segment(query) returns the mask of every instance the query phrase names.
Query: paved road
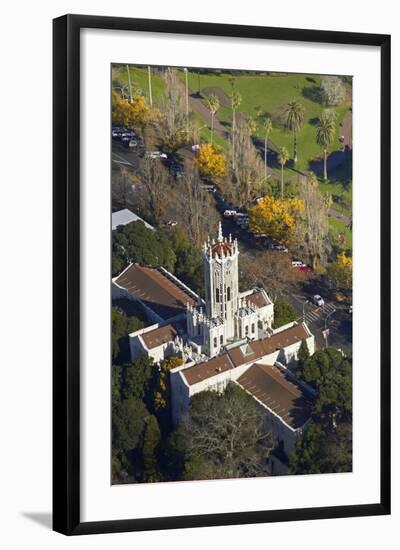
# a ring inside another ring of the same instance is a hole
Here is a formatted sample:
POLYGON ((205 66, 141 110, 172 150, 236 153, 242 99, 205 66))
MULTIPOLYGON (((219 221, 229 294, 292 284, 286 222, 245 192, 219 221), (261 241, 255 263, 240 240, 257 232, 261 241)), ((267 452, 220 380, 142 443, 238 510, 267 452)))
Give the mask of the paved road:
POLYGON ((125 147, 119 142, 113 139, 112 144, 112 162, 135 172, 137 171, 138 165, 138 156, 135 151, 125 147))
POLYGON ((322 335, 322 331, 327 327, 330 331, 328 338, 328 345, 340 349, 347 354, 351 354, 352 350, 352 319, 346 308, 329 301, 322 307, 316 306, 309 301, 305 303, 311 297, 298 293, 286 294, 287 299, 293 306, 299 315, 297 319, 298 322, 303 321, 303 303, 304 305, 304 313, 305 320, 316 339, 317 345, 322 348, 327 345, 322 335))

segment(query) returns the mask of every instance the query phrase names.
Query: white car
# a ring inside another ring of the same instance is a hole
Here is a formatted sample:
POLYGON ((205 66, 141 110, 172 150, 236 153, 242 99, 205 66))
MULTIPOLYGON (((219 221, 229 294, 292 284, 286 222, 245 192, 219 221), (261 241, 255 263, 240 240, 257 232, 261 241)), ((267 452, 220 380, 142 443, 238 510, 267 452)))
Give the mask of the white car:
POLYGON ((305 264, 300 260, 292 260, 291 265, 292 263, 292 267, 303 267, 305 264))
POLYGON ((225 217, 229 217, 234 216, 236 215, 236 211, 234 210, 225 210, 223 214, 225 217))
POLYGON ((163 153, 159 151, 151 151, 146 154, 147 157, 153 159, 157 159, 161 158, 162 159, 166 159, 168 158, 167 154, 163 153))
MULTIPOLYGON (((282 252, 288 253, 288 249, 285 245, 279 244, 272 244, 271 247, 274 250, 282 252)), ((292 264, 293 266, 293 263, 292 264)))
POLYGON ((324 306, 325 304, 325 302, 323 298, 318 294, 317 294, 312 297, 312 302, 316 305, 320 307, 324 306))

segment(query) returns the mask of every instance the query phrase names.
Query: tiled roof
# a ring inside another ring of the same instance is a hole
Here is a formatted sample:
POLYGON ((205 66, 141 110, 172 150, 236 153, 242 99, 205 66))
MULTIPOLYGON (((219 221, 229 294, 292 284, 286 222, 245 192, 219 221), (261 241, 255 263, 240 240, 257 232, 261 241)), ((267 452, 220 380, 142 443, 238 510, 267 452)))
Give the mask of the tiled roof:
POLYGON ((273 352, 294 344, 303 340, 309 337, 309 334, 303 325, 296 325, 262 340, 255 340, 241 346, 230 349, 228 352, 233 363, 237 366, 242 365, 251 361, 256 361, 262 357, 273 353, 273 352))
POLYGON ((217 375, 221 373, 234 368, 234 367, 228 355, 225 354, 214 358, 206 362, 197 364, 187 368, 181 371, 189 385, 193 385, 197 383, 217 375))
POLYGON ((226 256, 230 256, 233 252, 233 244, 229 242, 225 241, 217 241, 211 248, 212 255, 213 257, 217 256, 222 257, 223 254, 226 258, 226 256))
POLYGON ((185 310, 187 303, 195 306, 195 301, 193 297, 157 269, 146 267, 136 264, 131 264, 115 281, 119 286, 124 288, 151 309, 163 319, 168 319, 175 316, 185 310))
POLYGON ((240 385, 283 420, 283 421, 294 429, 296 429, 304 425, 311 415, 312 406, 311 402, 300 387, 288 379, 284 373, 275 366, 258 364, 253 364, 237 381, 240 385))
POLYGON ((245 299, 247 302, 252 304, 259 308, 263 307, 270 304, 271 302, 269 301, 265 291, 261 290, 254 292, 246 297, 245 299))
POLYGON ((176 329, 172 324, 168 324, 145 333, 140 335, 148 349, 152 349, 157 347, 168 342, 173 341, 177 334, 178 334, 176 329))

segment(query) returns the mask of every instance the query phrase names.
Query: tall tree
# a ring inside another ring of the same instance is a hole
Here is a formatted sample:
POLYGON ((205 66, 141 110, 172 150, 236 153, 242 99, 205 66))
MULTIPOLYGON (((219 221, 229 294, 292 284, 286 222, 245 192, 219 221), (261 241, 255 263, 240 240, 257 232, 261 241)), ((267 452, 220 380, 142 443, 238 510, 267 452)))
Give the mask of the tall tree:
POLYGON ((211 139, 210 137, 211 145, 213 142, 214 120, 214 118, 216 114, 220 107, 220 102, 218 98, 215 94, 211 94, 208 98, 207 101, 207 105, 211 115, 211 139))
POLYGON ((316 141, 318 145, 322 148, 324 155, 324 179, 326 182, 328 178, 327 171, 327 154, 329 146, 332 144, 334 138, 335 132, 335 126, 334 119, 328 110, 323 112, 318 122, 316 132, 316 141))
POLYGON ((314 174, 310 173, 300 188, 300 198, 304 201, 305 210, 303 220, 303 238, 300 245, 301 252, 307 256, 314 269, 316 268, 319 262, 325 263, 327 254, 330 248, 329 237, 328 208, 326 201, 318 189, 318 182, 314 174))
POLYGON ((284 176, 283 169, 289 158, 289 154, 286 148, 284 147, 283 147, 279 149, 278 156, 278 161, 281 167, 281 199, 283 199, 284 195, 284 176))
POLYGON ((267 170, 268 170, 267 166, 268 144, 268 138, 271 132, 273 127, 272 124, 272 120, 268 117, 263 121, 264 143, 264 178, 267 179, 268 175, 267 170))
POLYGON ((262 162, 251 138, 252 124, 253 118, 249 124, 249 119, 245 120, 241 117, 237 122, 235 129, 235 170, 231 175, 231 188, 226 189, 228 195, 230 194, 234 203, 243 206, 259 195, 264 181, 263 176, 263 169, 262 162))
POLYGON ((229 384, 222 395, 210 391, 198 393, 191 400, 189 415, 185 424, 180 429, 185 434, 182 439, 186 479, 207 479, 241 477, 253 477, 257 475, 266 475, 266 460, 272 448, 270 427, 266 422, 266 415, 261 415, 254 400, 240 388, 234 384, 229 384))
POLYGON ((235 170, 235 144, 236 124, 236 111, 239 107, 241 103, 242 98, 239 92, 233 90, 231 96, 232 118, 232 169, 235 170))
POLYGON ((303 201, 297 198, 289 199, 276 199, 270 196, 265 196, 255 205, 249 209, 249 227, 253 233, 261 235, 267 235, 281 242, 289 243, 295 236, 304 214, 304 205, 303 201))
POLYGON ((158 452, 161 439, 160 430, 157 419, 153 414, 148 420, 144 434, 143 449, 144 475, 144 482, 155 482, 160 481, 160 475, 158 461, 158 452))
POLYGON ((196 247, 200 248, 207 236, 211 234, 215 229, 217 225, 217 214, 212 204, 213 200, 208 192, 202 188, 201 180, 197 171, 192 168, 188 167, 178 184, 181 192, 182 208, 182 222, 187 232, 190 239, 196 247))
POLYGON ((321 88, 322 98, 324 102, 327 106, 334 106, 338 105, 344 101, 345 97, 345 90, 343 82, 340 77, 336 76, 324 76, 321 81, 321 88))
POLYGON ((169 175, 165 168, 159 160, 149 157, 145 157, 140 164, 140 181, 139 192, 147 210, 150 219, 158 225, 163 221, 170 195, 169 190, 169 184, 168 179, 169 175))
POLYGON ((303 339, 300 346, 298 353, 298 363, 299 368, 303 368, 305 362, 310 356, 310 354, 307 342, 305 339, 303 339))
POLYGON ((164 101, 161 106, 161 115, 158 120, 158 135, 164 150, 169 153, 172 153, 187 143, 189 139, 188 131, 189 123, 189 115, 186 106, 185 94, 177 75, 176 70, 169 68, 163 73, 163 78, 165 85, 164 101))
POLYGON ((285 120, 285 125, 288 130, 293 132, 294 144, 294 150, 293 159, 294 163, 297 163, 297 135, 303 126, 304 122, 304 107, 299 101, 293 100, 288 103, 286 107, 284 112, 285 120))

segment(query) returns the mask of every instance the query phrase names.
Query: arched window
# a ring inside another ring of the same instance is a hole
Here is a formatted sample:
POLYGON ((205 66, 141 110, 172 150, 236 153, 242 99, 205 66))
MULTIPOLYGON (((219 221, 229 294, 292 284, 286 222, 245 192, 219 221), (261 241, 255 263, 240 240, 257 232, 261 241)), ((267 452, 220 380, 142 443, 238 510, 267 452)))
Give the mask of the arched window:
POLYGON ((219 288, 216 288, 216 302, 219 303, 220 301, 220 292, 219 288))
POLYGON ((223 345, 223 335, 220 335, 220 345, 223 345))
POLYGON ((214 348, 217 348, 217 337, 214 337, 214 348))
POLYGON ((249 328, 247 324, 245 327, 245 334, 247 337, 249 330, 249 328))
POLYGON ((227 301, 230 301, 231 297, 231 290, 229 285, 227 288, 227 301))
POLYGON ((252 322, 251 329, 252 334, 256 333, 255 332, 255 324, 253 323, 252 322))

